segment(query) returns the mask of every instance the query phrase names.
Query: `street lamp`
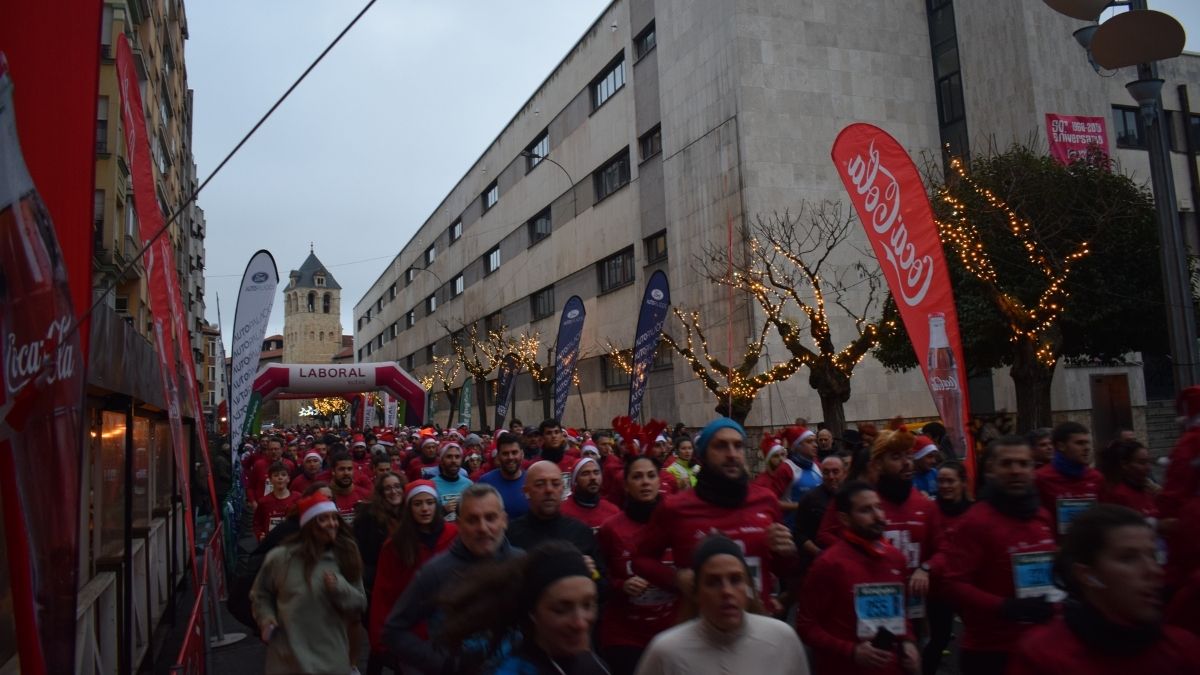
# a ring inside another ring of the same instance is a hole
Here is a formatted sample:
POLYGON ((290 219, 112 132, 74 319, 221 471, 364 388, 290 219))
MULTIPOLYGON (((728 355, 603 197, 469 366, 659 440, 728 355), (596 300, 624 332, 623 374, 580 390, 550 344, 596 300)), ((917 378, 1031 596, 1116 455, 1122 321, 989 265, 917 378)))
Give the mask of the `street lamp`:
POLYGON ((1180 389, 1200 383, 1200 357, 1186 248, 1181 232, 1172 168, 1170 164, 1167 125, 1161 94, 1163 80, 1158 77, 1157 61, 1178 56, 1184 48, 1185 34, 1179 22, 1167 14, 1147 9, 1146 0, 1111 2, 1104 0, 1043 0, 1055 11, 1080 20, 1095 22, 1104 10, 1113 6, 1126 6, 1129 10, 1098 25, 1091 25, 1076 31, 1073 36, 1086 51, 1093 68, 1115 70, 1136 65, 1139 78, 1125 86, 1138 104, 1143 124, 1147 131, 1147 148, 1160 237, 1160 251, 1169 340, 1176 388, 1180 389))
POLYGON ((565 167, 558 162, 546 156, 534 153, 528 150, 524 150, 519 155, 530 160, 547 161, 558 167, 568 179, 572 197, 573 217, 578 215, 576 203, 575 190, 575 182, 565 167))

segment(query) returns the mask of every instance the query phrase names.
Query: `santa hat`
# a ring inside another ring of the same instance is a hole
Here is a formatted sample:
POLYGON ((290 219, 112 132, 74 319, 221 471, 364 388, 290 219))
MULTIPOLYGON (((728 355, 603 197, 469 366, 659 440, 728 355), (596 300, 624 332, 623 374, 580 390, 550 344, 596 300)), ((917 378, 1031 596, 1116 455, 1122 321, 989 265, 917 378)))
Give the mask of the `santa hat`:
POLYGON ((303 527, 314 518, 323 513, 337 513, 337 506, 319 491, 301 499, 298 504, 300 516, 300 526, 303 527))
POLYGON ((420 447, 423 448, 428 445, 438 445, 438 440, 432 436, 423 436, 421 439, 420 447))
POLYGON ((418 494, 428 494, 436 500, 438 495, 434 482, 424 479, 409 482, 405 488, 405 501, 409 500, 418 494))
POLYGON ((938 447, 929 436, 919 435, 914 438, 913 453, 913 460, 919 460, 931 454, 939 451, 938 447))
POLYGON ((361 447, 366 448, 365 436, 361 434, 357 434, 353 436, 353 441, 351 447, 361 447))
POLYGON ((387 447, 391 447, 395 445, 395 435, 390 432, 383 432, 378 439, 379 444, 387 447))
POLYGON ((581 439, 581 435, 579 431, 573 428, 569 428, 565 430, 565 434, 568 441, 574 443, 579 443, 581 439))
POLYGON ((815 433, 804 426, 792 426, 787 428, 783 432, 783 437, 786 439, 789 450, 796 450, 801 443, 809 438, 815 437, 815 433))
POLYGON ((599 458, 600 454, 597 446, 590 441, 583 443, 581 450, 581 455, 586 458, 599 458))
POLYGON ((310 451, 304 455, 303 460, 306 463, 310 458, 314 458, 320 461, 324 461, 320 454, 314 451, 310 451))
POLYGON ((455 439, 459 441, 463 440, 464 436, 456 430, 449 430, 443 435, 447 439, 455 439))
POLYGON ((299 443, 298 439, 293 436, 289 436, 287 443, 288 447, 296 447, 299 443))
POLYGON ((655 440, 655 444, 660 443, 669 445, 670 443, 669 439, 663 434, 659 434, 655 440))
POLYGON ((786 455, 788 449, 783 444, 780 439, 769 434, 765 434, 761 440, 760 447, 766 460, 768 461, 777 454, 782 454, 786 455))
POLYGON ((589 463, 595 465, 599 468, 599 465, 594 458, 585 456, 579 461, 575 465, 572 470, 571 477, 571 482, 573 486, 576 483, 578 475, 585 466, 589 463))
POLYGON ((872 460, 892 452, 910 452, 914 444, 914 436, 903 427, 895 430, 886 430, 879 433, 872 445, 870 455, 872 460))
POLYGON ((453 441, 449 441, 441 445, 438 450, 438 456, 439 460, 443 457, 448 450, 452 448, 457 449, 461 452, 463 447, 458 443, 453 441))

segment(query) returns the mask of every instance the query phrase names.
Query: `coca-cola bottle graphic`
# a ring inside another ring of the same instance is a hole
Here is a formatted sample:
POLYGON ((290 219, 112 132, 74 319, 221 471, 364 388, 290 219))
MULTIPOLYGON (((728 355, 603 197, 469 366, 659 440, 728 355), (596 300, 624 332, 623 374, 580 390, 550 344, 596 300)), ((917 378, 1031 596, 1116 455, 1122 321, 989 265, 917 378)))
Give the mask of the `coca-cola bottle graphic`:
POLYGON ((957 364, 946 333, 945 318, 943 313, 930 313, 929 319, 928 385, 933 396, 938 413, 946 429, 947 437, 952 443, 956 456, 963 457, 965 448, 965 439, 961 422, 963 395, 958 376, 957 364))

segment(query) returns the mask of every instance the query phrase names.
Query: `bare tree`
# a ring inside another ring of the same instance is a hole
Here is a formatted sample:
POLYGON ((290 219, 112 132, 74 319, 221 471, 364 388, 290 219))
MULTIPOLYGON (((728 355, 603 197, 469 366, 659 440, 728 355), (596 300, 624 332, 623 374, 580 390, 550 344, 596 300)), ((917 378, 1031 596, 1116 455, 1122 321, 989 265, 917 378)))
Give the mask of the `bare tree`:
POLYGON ((450 403, 447 421, 447 429, 452 425, 454 415, 458 405, 458 398, 460 391, 455 387, 462 364, 460 359, 448 356, 434 356, 431 368, 418 378, 419 383, 432 394, 433 389, 440 384, 450 403))

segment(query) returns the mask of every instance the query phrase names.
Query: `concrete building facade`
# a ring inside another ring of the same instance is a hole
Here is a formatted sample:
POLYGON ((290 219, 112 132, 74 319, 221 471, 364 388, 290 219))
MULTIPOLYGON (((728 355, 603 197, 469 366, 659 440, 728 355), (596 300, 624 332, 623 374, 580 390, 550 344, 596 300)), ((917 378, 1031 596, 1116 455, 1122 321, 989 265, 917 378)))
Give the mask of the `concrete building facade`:
MULTIPOLYGON (((984 0, 908 0, 896 3, 762 0, 615 0, 473 164, 355 305, 355 356, 358 361, 394 361, 417 374, 450 349, 449 335, 469 325, 541 334, 543 351, 553 343, 562 304, 579 294, 587 310, 579 369, 581 395, 570 397, 564 422, 602 426, 625 409, 628 377, 604 355, 606 345, 630 347, 644 281, 657 269, 668 273, 674 306, 699 311, 719 353, 738 355, 763 318, 760 310, 703 277, 705 251, 729 247, 729 232, 757 218, 828 200, 849 206, 828 153, 839 130, 856 121, 878 125, 896 137, 914 157, 940 158, 943 143, 956 153, 1045 136, 1045 113, 1098 116, 1109 120, 1110 150, 1137 179, 1146 180, 1145 151, 1129 145, 1124 110, 1135 105, 1123 88, 1131 72, 1100 78, 1070 36, 1079 25, 1035 0, 993 4, 984 0)), ((890 373, 868 356, 855 370, 845 416, 850 420, 933 417, 933 402, 918 372, 890 373)), ((649 378, 644 415, 698 425, 713 415, 714 400, 680 358, 663 354, 649 378)), ((820 404, 803 371, 762 391, 748 420, 751 425, 781 425, 799 416, 819 420, 820 404)), ((1054 393, 1054 408, 1072 414, 1090 414, 1089 377, 1098 373, 1122 374, 1132 408, 1146 404, 1146 387, 1131 366, 1101 371, 1063 367, 1054 393)), ((1005 372, 970 383, 974 407, 982 413, 1016 408, 1005 372)), ((1197 156, 1185 151, 1173 154, 1180 207, 1194 231, 1195 189, 1187 180, 1197 156)), ((1168 90, 1200 87, 1200 57, 1188 54, 1163 66, 1168 90)), ((540 393, 526 375, 519 379, 513 414, 526 420, 541 417, 540 393)), ((1198 123, 1172 94, 1166 101, 1185 137, 1198 123)), ((852 338, 853 320, 835 310, 830 316, 836 343, 852 338)), ((762 365, 787 360, 782 344, 768 341, 762 365)), ((862 258, 849 246, 831 261, 844 269, 862 258)))

